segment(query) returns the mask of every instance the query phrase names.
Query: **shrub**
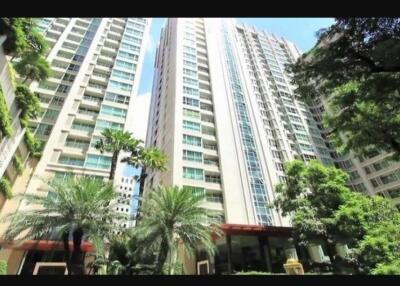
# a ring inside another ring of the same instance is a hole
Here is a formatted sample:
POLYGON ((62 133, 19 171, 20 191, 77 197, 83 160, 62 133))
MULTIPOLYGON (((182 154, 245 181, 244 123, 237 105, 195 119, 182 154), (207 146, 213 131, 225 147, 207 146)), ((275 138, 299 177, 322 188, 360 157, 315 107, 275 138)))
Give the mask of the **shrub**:
POLYGON ((6 275, 7 273, 7 262, 3 260, 0 260, 0 275, 6 275))
POLYGON ((386 263, 378 264, 378 265, 372 272, 373 275, 400 275, 400 259, 395 259, 388 263, 386 263))
POLYGON ((32 154, 32 156, 37 157, 37 158, 41 156, 41 142, 37 139, 34 136, 31 131, 27 128, 25 134, 25 142, 27 145, 28 149, 32 154))
POLYGON ((7 199, 11 199, 12 197, 11 187, 10 182, 4 177, 0 179, 0 192, 2 192, 7 199))
POLYGON ((22 160, 20 157, 21 156, 15 155, 14 158, 14 165, 16 169, 18 174, 21 175, 23 173, 24 167, 22 160))
POLYGON ((12 123, 12 119, 7 106, 1 87, 0 88, 0 131, 6 136, 10 136, 13 134, 12 123))

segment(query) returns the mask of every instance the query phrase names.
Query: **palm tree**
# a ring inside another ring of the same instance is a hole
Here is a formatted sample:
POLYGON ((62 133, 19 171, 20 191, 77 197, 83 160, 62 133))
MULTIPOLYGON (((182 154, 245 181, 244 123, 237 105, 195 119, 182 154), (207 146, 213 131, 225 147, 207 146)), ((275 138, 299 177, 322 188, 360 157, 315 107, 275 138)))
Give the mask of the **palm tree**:
POLYGON ((128 151, 137 148, 143 142, 140 140, 138 140, 132 137, 131 133, 124 131, 107 128, 101 133, 106 139, 101 139, 95 143, 95 148, 101 151, 101 153, 105 152, 112 152, 111 170, 110 171, 109 179, 112 180, 114 179, 117 163, 118 157, 121 151, 128 151))
POLYGON ((31 80, 42 81, 46 80, 51 74, 50 66, 46 59, 39 55, 34 52, 28 52, 30 53, 24 54, 20 61, 13 66, 20 76, 25 77, 22 83, 24 83, 29 79, 31 80))
POLYGON ((122 162, 125 162, 136 167, 147 167, 151 169, 164 170, 165 168, 166 156, 162 152, 155 148, 145 148, 142 146, 143 142, 142 140, 138 140, 132 137, 131 133, 125 131, 106 128, 102 133, 105 138, 96 142, 95 147, 97 149, 101 152, 112 152, 112 157, 110 174, 109 179, 112 180, 114 179, 118 157, 121 151, 130 152, 130 156, 123 159, 122 162))
POLYGON ((105 183, 100 180, 85 176, 77 178, 71 177, 64 179, 54 179, 48 183, 50 193, 46 196, 35 194, 27 194, 23 195, 23 199, 29 204, 37 206, 37 208, 27 210, 23 210, 5 217, 2 221, 10 221, 11 223, 4 236, 7 241, 17 239, 47 239, 50 237, 55 237, 63 240, 65 254, 65 258, 69 274, 84 274, 84 254, 81 249, 82 240, 86 238, 90 240, 94 245, 96 250, 96 254, 102 255, 105 248, 105 244, 112 238, 114 230, 118 230, 118 226, 115 221, 121 219, 126 219, 126 216, 119 214, 113 210, 112 201, 117 195, 114 191, 111 183, 105 183), (73 238, 73 249, 70 253, 69 242, 71 234, 73 238))
POLYGON ((167 269, 168 274, 174 274, 178 260, 178 248, 181 244, 189 258, 202 246, 209 255, 215 254, 215 246, 212 238, 212 234, 220 234, 221 232, 218 226, 213 219, 207 216, 211 212, 200 206, 204 200, 204 196, 195 195, 189 188, 169 187, 160 186, 155 190, 149 193, 149 197, 144 200, 141 219, 134 231, 142 246, 142 251, 147 251, 156 248, 158 249, 155 272, 158 274, 162 273, 163 269, 167 269))

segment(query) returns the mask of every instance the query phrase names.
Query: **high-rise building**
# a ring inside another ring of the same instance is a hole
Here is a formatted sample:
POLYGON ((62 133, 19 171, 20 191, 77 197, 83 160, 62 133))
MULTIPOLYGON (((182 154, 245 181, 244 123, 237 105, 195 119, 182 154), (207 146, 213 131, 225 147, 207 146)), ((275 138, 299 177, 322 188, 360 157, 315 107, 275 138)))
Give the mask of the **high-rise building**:
MULTIPOLYGON (((335 161, 335 165, 348 173, 350 177, 349 184, 354 191, 361 192, 371 195, 379 195, 391 199, 394 204, 400 209, 400 163, 392 160, 390 160, 391 154, 376 152, 368 157, 358 155, 351 151, 347 155, 340 156, 334 152, 334 148, 331 144, 331 153, 335 161)), ((328 103, 326 98, 321 97, 311 106, 311 110, 315 119, 321 127, 322 131, 322 114, 325 112, 330 112, 328 103)), ((324 138, 328 146, 330 145, 329 138, 329 130, 324 130, 324 138)), ((342 140, 346 140, 344 136, 342 140)))
MULTIPOLYGON (((209 271, 219 273, 240 270, 243 260, 255 269, 277 271, 289 257, 301 255, 290 241, 290 221, 267 205, 275 199, 274 186, 286 179, 283 162, 297 158, 305 160, 316 159, 328 165, 333 165, 333 161, 308 106, 299 100, 290 81, 290 75, 284 71, 285 64, 294 62, 300 53, 294 44, 280 37, 242 25, 231 19, 169 19, 162 33, 156 56, 149 125, 146 145, 158 147, 166 153, 169 159, 167 172, 151 172, 146 180, 144 195, 158 184, 185 186, 205 194, 204 207, 218 212, 225 236, 217 240, 219 251, 216 257, 207 258, 200 249, 195 261, 183 257, 186 273, 201 273, 209 271)), ((310 246, 308 250, 313 260, 323 262, 326 258, 320 246, 310 246)))
MULTIPOLYGON (((106 127, 132 132, 132 124, 146 44, 148 40, 151 20, 147 18, 42 18, 39 22, 40 29, 49 43, 50 49, 47 58, 52 70, 52 77, 41 83, 33 82, 29 87, 39 95, 42 109, 42 115, 29 123, 29 127, 36 137, 42 141, 43 154, 26 189, 27 193, 44 192, 45 180, 55 177, 60 178, 71 175, 86 175, 101 178, 108 178, 111 164, 111 154, 106 152, 102 154, 93 146, 101 137, 101 133, 106 127)), ((9 273, 22 273, 29 272, 31 260, 24 258, 27 252, 21 248, 13 250, 4 250, 8 252, 1 257, 13 262, 9 267, 9 273), (19 267, 22 259, 27 263, 19 267)), ((122 175, 122 165, 118 164, 116 174, 119 179, 122 175)), ((4 223, 0 228, 0 235, 8 225, 4 223)), ((27 207, 22 200, 18 210, 27 207)))

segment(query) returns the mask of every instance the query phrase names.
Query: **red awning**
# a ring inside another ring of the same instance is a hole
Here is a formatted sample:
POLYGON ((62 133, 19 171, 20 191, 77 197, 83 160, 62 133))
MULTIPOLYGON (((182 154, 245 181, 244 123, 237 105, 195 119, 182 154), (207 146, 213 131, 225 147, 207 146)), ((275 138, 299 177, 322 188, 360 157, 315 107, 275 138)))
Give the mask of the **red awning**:
MULTIPOLYGON (((58 241, 46 240, 28 240, 22 243, 16 242, 7 243, 2 240, 0 240, 0 245, 4 248, 19 250, 40 250, 44 251, 55 250, 64 250, 63 242, 58 241)), ((82 242, 81 248, 83 252, 92 252, 94 251, 94 247, 92 243, 86 242, 82 242)), ((71 242, 69 243, 71 251, 73 248, 73 243, 71 242)))
POLYGON ((263 234, 267 235, 286 236, 291 236, 293 228, 289 227, 269 226, 254 225, 238 224, 222 224, 220 227, 222 231, 226 234, 263 234))

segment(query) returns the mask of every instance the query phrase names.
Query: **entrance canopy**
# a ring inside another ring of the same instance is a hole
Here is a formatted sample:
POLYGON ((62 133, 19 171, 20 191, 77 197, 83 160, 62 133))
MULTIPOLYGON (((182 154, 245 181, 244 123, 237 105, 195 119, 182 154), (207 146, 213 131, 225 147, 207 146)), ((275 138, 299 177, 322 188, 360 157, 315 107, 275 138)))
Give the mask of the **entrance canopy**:
POLYGON ((289 227, 268 226, 256 225, 234 224, 222 224, 220 227, 222 231, 226 234, 230 234, 243 235, 247 234, 260 235, 260 234, 276 236, 289 236, 289 238, 292 234, 293 228, 289 227))
MULTIPOLYGON (((0 240, 0 245, 4 248, 19 250, 38 250, 43 251, 60 250, 64 250, 64 246, 62 241, 46 240, 29 240, 22 242, 16 242, 14 241, 10 243, 0 240)), ((94 247, 92 243, 86 242, 82 242, 81 246, 82 252, 94 252, 94 247)), ((71 250, 73 246, 73 243, 70 240, 69 244, 71 250)))

